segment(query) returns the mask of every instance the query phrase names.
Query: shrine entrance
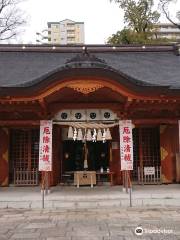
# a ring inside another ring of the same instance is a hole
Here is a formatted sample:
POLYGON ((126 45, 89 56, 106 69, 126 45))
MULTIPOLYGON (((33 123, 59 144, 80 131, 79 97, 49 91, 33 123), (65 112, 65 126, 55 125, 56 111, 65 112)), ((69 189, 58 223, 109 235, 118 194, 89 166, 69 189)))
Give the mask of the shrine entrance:
POLYGON ((71 140, 67 141, 63 141, 63 150, 62 167, 63 173, 71 171, 80 171, 84 170, 85 149, 85 145, 86 143, 87 159, 87 170, 92 171, 99 171, 103 168, 104 172, 105 170, 106 172, 109 167, 109 143, 107 142, 90 142, 84 143, 81 141, 76 141, 71 140))
POLYGON ((112 139, 111 132, 114 126, 117 126, 119 123, 116 114, 112 111, 108 109, 72 109, 74 110, 65 109, 55 115, 54 123, 61 128, 61 141, 62 145, 60 157, 59 157, 61 166, 60 167, 61 171, 60 176, 60 182, 66 184, 70 178, 73 183, 73 179, 77 171, 90 171, 97 175, 105 175, 106 179, 108 180, 111 173, 110 159, 112 159, 112 151, 110 151, 112 139))

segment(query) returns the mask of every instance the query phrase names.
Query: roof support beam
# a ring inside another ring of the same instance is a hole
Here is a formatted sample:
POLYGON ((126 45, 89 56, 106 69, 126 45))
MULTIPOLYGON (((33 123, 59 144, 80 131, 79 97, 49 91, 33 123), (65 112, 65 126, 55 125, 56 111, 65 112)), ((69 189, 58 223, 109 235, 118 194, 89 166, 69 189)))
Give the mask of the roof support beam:
POLYGON ((39 103, 42 109, 43 117, 45 115, 46 116, 48 112, 47 104, 46 103, 44 98, 40 98, 42 99, 39 99, 39 103))
POLYGON ((29 126, 33 127, 34 126, 38 126, 40 125, 40 121, 38 120, 0 120, 0 126, 1 126, 5 127, 3 126, 9 127, 20 126, 24 127, 29 126))
POLYGON ((154 119, 136 119, 132 120, 133 122, 133 124, 138 125, 154 125, 169 124, 178 124, 178 119, 169 119, 161 118, 158 118, 154 119))

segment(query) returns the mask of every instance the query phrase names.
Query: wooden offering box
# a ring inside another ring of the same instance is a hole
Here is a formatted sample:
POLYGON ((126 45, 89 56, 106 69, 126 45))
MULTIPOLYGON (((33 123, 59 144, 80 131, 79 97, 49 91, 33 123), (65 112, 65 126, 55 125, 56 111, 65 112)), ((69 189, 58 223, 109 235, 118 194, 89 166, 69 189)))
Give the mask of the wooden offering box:
POLYGON ((75 172, 74 173, 74 186, 75 184, 78 188, 81 185, 91 185, 92 188, 96 183, 96 172, 94 171, 77 171, 75 172))

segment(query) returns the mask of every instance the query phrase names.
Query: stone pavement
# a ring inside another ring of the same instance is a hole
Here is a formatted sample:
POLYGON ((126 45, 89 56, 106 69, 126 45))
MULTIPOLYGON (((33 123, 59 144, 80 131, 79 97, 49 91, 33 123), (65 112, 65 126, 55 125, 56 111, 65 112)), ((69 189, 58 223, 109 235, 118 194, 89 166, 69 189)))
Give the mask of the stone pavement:
POLYGON ((130 240, 134 239, 153 240, 176 240, 180 239, 180 207, 167 208, 163 207, 159 208, 119 208, 112 208, 90 209, 63 210, 61 209, 48 210, 16 209, 0 209, 0 240, 16 240, 14 239, 23 240, 29 239, 48 240, 56 240, 54 239, 63 240, 130 240), (143 229, 144 233, 138 236, 135 233, 135 229, 140 226, 143 229))
MULTIPOLYGON (((129 207, 129 194, 122 191, 122 186, 100 186, 92 188, 88 187, 81 187, 78 189, 73 186, 61 187, 63 186, 57 186, 52 188, 51 194, 45 196, 45 208, 54 209, 69 209, 92 208, 115 207, 129 207)), ((132 203, 134 207, 143 206, 180 206, 180 184, 171 184, 167 185, 134 185, 132 193, 132 203)), ((42 207, 42 197, 40 191, 40 187, 9 187, 5 188, 1 187, 0 190, 0 208, 18 208, 37 209, 42 207)))

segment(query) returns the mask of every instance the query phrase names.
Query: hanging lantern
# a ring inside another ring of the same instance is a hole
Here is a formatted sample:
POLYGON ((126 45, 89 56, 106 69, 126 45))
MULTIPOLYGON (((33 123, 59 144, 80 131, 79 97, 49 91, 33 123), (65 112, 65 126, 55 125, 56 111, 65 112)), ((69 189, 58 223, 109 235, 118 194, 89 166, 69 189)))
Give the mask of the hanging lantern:
POLYGON ((106 140, 112 140, 112 138, 111 133, 109 127, 106 132, 106 140))
POLYGON ((73 140, 75 141, 77 138, 77 129, 76 128, 74 129, 73 140))
POLYGON ((102 137, 103 143, 106 141, 106 130, 104 128, 102 137))
POLYGON ((86 139, 87 141, 91 141, 92 140, 91 131, 92 130, 88 129, 86 139))
POLYGON ((97 141, 102 141, 103 139, 102 138, 102 134, 101 129, 98 129, 97 137, 97 141))
POLYGON ((73 128, 70 126, 68 130, 68 138, 73 138, 73 128))
POLYGON ((80 140, 84 140, 83 139, 82 129, 78 129, 77 140, 82 141, 80 140))

